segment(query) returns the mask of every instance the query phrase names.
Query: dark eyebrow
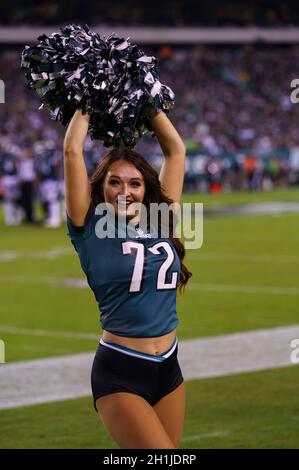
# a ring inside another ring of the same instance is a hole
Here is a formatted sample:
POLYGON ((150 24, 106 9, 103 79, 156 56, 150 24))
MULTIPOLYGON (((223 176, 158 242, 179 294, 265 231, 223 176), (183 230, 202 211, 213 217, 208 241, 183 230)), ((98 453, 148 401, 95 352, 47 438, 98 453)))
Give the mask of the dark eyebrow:
MULTIPOLYGON (((137 180, 142 181, 141 178, 137 177, 132 177, 131 180, 137 180)), ((122 179, 118 176, 114 175, 110 175, 110 178, 115 177, 113 178, 122 179)))

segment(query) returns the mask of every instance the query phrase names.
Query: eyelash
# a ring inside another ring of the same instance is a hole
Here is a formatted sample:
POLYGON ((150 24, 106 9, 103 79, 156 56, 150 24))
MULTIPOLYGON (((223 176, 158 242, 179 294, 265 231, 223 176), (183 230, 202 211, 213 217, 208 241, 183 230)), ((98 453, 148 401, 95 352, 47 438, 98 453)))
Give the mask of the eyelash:
MULTIPOLYGON (((111 185, 118 184, 118 181, 116 180, 110 180, 110 182, 109 182, 111 185)), ((138 182, 133 182, 132 185, 140 186, 140 183, 138 182)))

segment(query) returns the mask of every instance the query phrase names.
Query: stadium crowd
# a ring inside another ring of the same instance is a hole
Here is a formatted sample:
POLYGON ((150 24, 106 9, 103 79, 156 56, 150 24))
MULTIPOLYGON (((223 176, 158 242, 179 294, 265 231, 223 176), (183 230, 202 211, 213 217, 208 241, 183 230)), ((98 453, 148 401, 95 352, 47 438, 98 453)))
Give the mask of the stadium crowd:
MULTIPOLYGON (((158 57, 162 83, 168 84, 176 93, 176 105, 169 115, 186 143, 187 155, 185 184, 187 190, 215 191, 241 189, 267 189, 273 187, 284 187, 299 183, 299 131, 298 127, 299 105, 290 102, 291 80, 297 78, 298 49, 289 47, 279 48, 245 46, 241 47, 199 47, 179 49, 164 46, 158 50, 144 51, 158 57)), ((44 224, 48 226, 58 226, 64 213, 63 206, 63 140, 66 129, 59 123, 50 120, 48 111, 39 108, 41 103, 37 94, 33 91, 28 90, 25 78, 20 68, 20 50, 8 49, 0 53, 0 78, 5 84, 5 103, 0 104, 0 166, 1 178, 0 191, 4 203, 6 223, 19 223, 22 219, 34 224, 36 218, 34 214, 35 201, 40 200, 44 209, 44 224)), ((136 150, 144 153, 158 170, 162 162, 161 150, 155 138, 148 133, 137 143, 136 150)), ((90 175, 106 149, 97 141, 91 141, 88 137, 85 147, 85 159, 90 175)))
POLYGON ((286 25, 299 24, 299 18, 297 4, 295 0, 284 2, 277 0, 265 1, 253 0, 246 4, 237 0, 214 0, 210 2, 198 2, 198 0, 163 0, 144 0, 140 3, 133 0, 103 0, 99 2, 86 2, 82 9, 82 0, 64 0, 62 9, 60 2, 56 0, 27 0, 21 4, 19 0, 11 0, 1 5, 0 25, 48 25, 65 24, 70 21, 75 22, 83 21, 95 26, 97 25, 160 26, 256 26, 270 27, 286 25))

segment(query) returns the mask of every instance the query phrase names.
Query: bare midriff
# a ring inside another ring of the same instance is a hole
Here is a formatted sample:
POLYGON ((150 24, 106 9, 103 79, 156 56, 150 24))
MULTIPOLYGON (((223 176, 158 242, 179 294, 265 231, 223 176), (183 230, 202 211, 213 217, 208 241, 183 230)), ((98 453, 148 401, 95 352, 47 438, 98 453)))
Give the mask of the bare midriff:
POLYGON ((109 341, 131 349, 149 354, 156 355, 160 355, 167 351, 172 345, 176 336, 176 328, 170 332, 164 335, 158 337, 142 338, 125 337, 114 334, 105 330, 103 330, 102 336, 103 340, 109 341))

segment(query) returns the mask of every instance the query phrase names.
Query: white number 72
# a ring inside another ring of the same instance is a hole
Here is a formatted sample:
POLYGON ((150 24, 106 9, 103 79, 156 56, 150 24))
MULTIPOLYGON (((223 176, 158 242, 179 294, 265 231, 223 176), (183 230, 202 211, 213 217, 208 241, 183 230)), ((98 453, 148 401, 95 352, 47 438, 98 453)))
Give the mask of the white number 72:
MULTIPOLYGON (((158 274, 156 286, 157 290, 168 289, 175 289, 177 284, 178 272, 173 272, 171 282, 167 283, 166 278, 167 271, 174 261, 174 253, 169 243, 162 241, 157 243, 148 249, 155 255, 161 255, 160 249, 162 248, 167 252, 167 257, 160 267, 158 274)), ((122 243, 122 251, 124 255, 131 254, 134 249, 136 251, 136 255, 129 292, 138 292, 140 291, 144 267, 144 244, 132 241, 127 241, 122 243)))

